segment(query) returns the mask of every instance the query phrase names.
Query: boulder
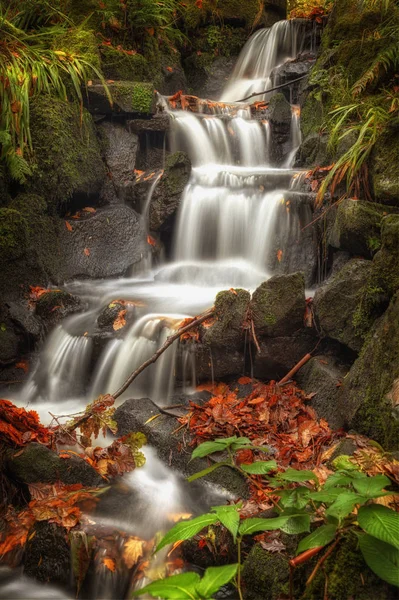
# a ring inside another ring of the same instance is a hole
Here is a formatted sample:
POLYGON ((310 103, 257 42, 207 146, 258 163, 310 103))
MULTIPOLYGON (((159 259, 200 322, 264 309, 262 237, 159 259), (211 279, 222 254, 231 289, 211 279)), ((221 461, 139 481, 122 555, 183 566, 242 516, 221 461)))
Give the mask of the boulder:
MULTIPOLYGON (((126 435, 132 432, 140 431, 146 435, 148 442, 156 448, 161 459, 166 464, 187 476, 191 475, 209 466, 207 459, 195 459, 190 462, 191 451, 187 451, 187 431, 176 430, 178 424, 175 418, 163 414, 154 420, 150 418, 160 413, 154 404, 147 398, 126 400, 115 412, 114 418, 118 425, 118 435, 126 435)), ((238 473, 226 467, 220 467, 216 472, 207 476, 204 480, 218 485, 236 496, 247 497, 248 493, 245 480, 238 473)), ((188 401, 191 396, 187 396, 187 409, 189 408, 188 401)), ((196 401, 195 395, 191 400, 196 401)))
MULTIPOLYGON (((24 569, 24 574, 44 583, 58 584, 64 587, 70 587, 72 572, 71 566, 70 549, 67 539, 67 533, 65 529, 47 521, 43 521, 35 523, 34 530, 34 535, 30 535, 25 547, 23 563, 24 569)), ((46 598, 44 590, 42 598, 46 598)), ((55 594, 54 598, 61 597, 55 594)))
POLYGON ((102 83, 95 83, 88 87, 88 91, 86 100, 86 105, 90 113, 104 115, 152 115, 155 111, 155 95, 153 83, 134 81, 116 81, 107 85, 107 90, 102 83), (112 98, 112 103, 110 102, 109 93, 112 98))
MULTIPOLYGON (((189 343, 184 346, 192 356, 195 366, 195 374, 197 382, 215 380, 221 380, 227 377, 234 377, 243 375, 245 371, 245 359, 244 352, 239 350, 216 347, 211 347, 207 345, 199 343, 189 343)), ((183 372, 178 371, 178 379, 183 382, 183 372)), ((178 363, 182 363, 181 359, 178 363)))
POLYGON ((303 327, 305 308, 305 287, 304 278, 302 273, 292 273, 294 274, 275 276, 261 284, 254 292, 251 299, 250 308, 255 327, 256 334, 260 337, 280 337, 290 335, 303 327))
POLYGON ((202 334, 202 340, 205 345, 211 348, 212 352, 215 348, 221 348, 228 351, 242 349, 244 344, 245 334, 243 325, 246 319, 250 301, 250 293, 242 289, 231 290, 219 292, 216 297, 215 304, 214 321, 210 327, 201 326, 202 334))
POLYGON ((392 166, 399 164, 399 141, 398 130, 389 133, 378 140, 372 155, 371 170, 373 185, 374 197, 379 203, 399 206, 399 176, 398 169, 392 166))
POLYGON ((134 184, 135 175, 134 172, 138 147, 138 136, 130 131, 128 127, 121 123, 114 121, 104 121, 98 127, 99 132, 102 139, 106 165, 108 169, 108 173, 115 191, 117 199, 124 201, 124 200, 134 184))
POLYGON ((308 353, 314 349, 316 342, 314 335, 304 330, 290 336, 276 337, 270 337, 260 341, 260 351, 255 354, 253 365, 253 375, 258 378, 266 380, 280 380, 308 353))
POLYGON ((162 112, 154 115, 149 119, 134 119, 126 121, 126 125, 130 132, 137 134, 145 133, 150 131, 155 132, 160 132, 164 133, 170 129, 170 116, 166 113, 162 112))
POLYGON ((286 588, 290 575, 290 569, 288 561, 286 557, 277 552, 269 552, 263 549, 259 543, 253 546, 244 563, 242 573, 242 581, 245 588, 245 596, 246 600, 278 600, 286 588))
POLYGON ((91 487, 101 486, 104 482, 101 476, 85 461, 77 456, 73 455, 68 459, 61 458, 54 452, 45 446, 34 442, 25 446, 22 451, 9 451, 5 461, 5 467, 7 472, 14 478, 23 483, 29 484, 40 483, 54 483, 60 481, 66 484, 73 484, 80 483, 84 486, 91 487))
POLYGON ((24 302, 12 302, 12 301, 7 304, 7 312, 9 318, 18 331, 21 331, 26 339, 27 343, 31 342, 34 343, 39 340, 43 332, 43 325, 39 319, 34 314, 31 308, 24 302))
POLYGON ((137 213, 127 206, 120 205, 99 210, 95 213, 82 219, 69 221, 72 231, 62 227, 60 238, 60 244, 64 259, 64 279, 71 279, 77 277, 107 277, 123 275, 129 267, 139 262, 148 253, 148 244, 146 244, 146 236, 142 221, 137 213))
POLYGON ((13 327, 11 322, 8 320, 0 323, 0 365, 5 366, 14 363, 18 356, 19 346, 19 339, 13 327))
POLYGON ((316 292, 313 303, 316 320, 323 333, 333 339, 347 346, 356 352, 360 351, 364 340, 365 330, 360 322, 360 313, 365 292, 373 270, 372 262, 360 259, 352 259, 347 263, 334 275, 327 280, 316 292))
MULTIPOLYGON (((274 85, 278 85, 290 82, 306 75, 309 73, 313 66, 315 61, 315 54, 303 54, 296 58, 278 65, 271 73, 271 78, 274 85)), ((299 104, 301 85, 301 80, 282 88, 282 91, 287 101, 293 104, 299 104)))
POLYGON ((118 47, 103 45, 100 48, 101 64, 102 71, 106 80, 141 81, 151 81, 151 70, 147 60, 143 55, 138 53, 130 54, 123 49, 118 49, 118 47))
POLYGON ((0 263, 15 261, 20 258, 26 253, 28 246, 28 227, 26 221, 18 211, 7 208, 0 208, 0 263))
POLYGON ((375 323, 362 349, 360 356, 353 365, 344 381, 343 392, 339 408, 344 416, 347 426, 353 428, 379 442, 387 450, 399 450, 399 400, 397 383, 399 376, 399 294, 397 293, 392 300, 389 307, 382 317, 375 323))
POLYGON ((41 95, 31 102, 30 128, 34 153, 35 164, 34 175, 28 178, 27 189, 43 196, 49 204, 59 210, 64 209, 72 197, 78 198, 87 205, 89 198, 96 196, 100 192, 106 173, 92 117, 86 110, 81 111, 78 104, 68 103, 41 95))
MULTIPOLYGON (((188 79, 192 93, 199 97, 217 101, 221 96, 224 88, 227 83, 232 72, 238 56, 219 56, 215 57, 213 53, 202 53, 199 55, 195 52, 185 60, 184 64, 187 72, 188 79)), ((241 44, 245 43, 244 36, 241 44)))
POLYGON ((325 355, 319 355, 310 359, 298 372, 295 378, 299 386, 308 394, 315 394, 312 398, 311 405, 316 411, 318 417, 323 418, 328 421, 331 428, 335 430, 344 426, 345 422, 345 416, 340 402, 341 386, 348 371, 348 367, 339 363, 333 356, 325 355))
POLYGON ((47 328, 52 327, 66 317, 71 314, 82 311, 84 307, 82 300, 79 297, 62 290, 54 290, 42 294, 36 303, 35 314, 43 320, 47 328))
POLYGON ((359 255, 365 258, 371 258, 381 246, 381 220, 388 210, 386 206, 361 200, 346 199, 339 203, 336 215, 335 221, 329 236, 329 242, 331 246, 349 252, 353 255, 359 255))

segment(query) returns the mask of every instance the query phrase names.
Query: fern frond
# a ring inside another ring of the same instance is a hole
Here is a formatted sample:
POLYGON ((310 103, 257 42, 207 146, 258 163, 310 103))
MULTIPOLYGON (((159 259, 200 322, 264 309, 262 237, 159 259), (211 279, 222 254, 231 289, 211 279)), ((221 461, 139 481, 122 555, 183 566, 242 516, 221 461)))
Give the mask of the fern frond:
POLYGON ((358 80, 353 86, 352 91, 353 96, 357 96, 364 92, 369 85, 379 80, 383 72, 387 73, 389 70, 394 69, 399 65, 399 46, 397 41, 395 41, 383 49, 377 56, 370 67, 358 80))

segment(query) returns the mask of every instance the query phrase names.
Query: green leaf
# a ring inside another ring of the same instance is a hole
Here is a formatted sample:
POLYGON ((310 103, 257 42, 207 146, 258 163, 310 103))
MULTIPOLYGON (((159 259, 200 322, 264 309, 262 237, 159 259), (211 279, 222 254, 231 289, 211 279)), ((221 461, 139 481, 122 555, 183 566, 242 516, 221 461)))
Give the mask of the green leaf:
POLYGON ((281 496, 281 505, 286 508, 291 508, 289 507, 300 509, 304 508, 307 504, 310 496, 310 492, 309 488, 305 487, 298 487, 292 490, 283 490, 275 492, 275 494, 281 496))
POLYGON ((377 475, 372 477, 368 477, 364 479, 354 479, 352 483, 357 492, 365 496, 370 497, 378 496, 380 492, 382 496, 383 494, 382 489, 392 484, 386 476, 382 475, 377 475))
POLYGON ((298 546, 296 553, 297 555, 309 549, 317 547, 321 547, 325 546, 331 542, 335 537, 337 529, 337 526, 332 524, 328 524, 320 526, 308 536, 301 540, 298 546))
POLYGON ((361 508, 360 507, 358 514, 358 522, 361 528, 369 534, 399 549, 399 514, 396 512, 384 506, 377 504, 372 504, 361 508))
POLYGON ((283 473, 279 473, 279 478, 286 481, 295 482, 303 482, 313 480, 317 483, 319 483, 317 476, 311 471, 302 470, 300 471, 295 469, 289 468, 283 473))
POLYGON ((257 461, 251 464, 240 464, 240 468, 247 473, 252 474, 266 474, 271 471, 277 469, 277 463, 274 459, 269 461, 257 461))
POLYGON ((310 532, 310 517, 308 514, 305 514, 293 517, 290 517, 285 524, 283 524, 280 528, 283 532, 291 535, 295 535, 306 532, 310 532))
POLYGON ((219 463, 215 463, 209 467, 198 472, 194 474, 187 478, 187 481, 190 482, 194 481, 199 478, 203 477, 209 474, 218 468, 224 466, 231 466, 231 462, 217 462, 219 463))
POLYGON ((147 593, 154 597, 160 597, 165 600, 173 599, 178 600, 194 600, 198 598, 196 588, 200 580, 199 574, 192 572, 188 572, 155 581, 144 587, 133 592, 133 596, 140 596, 147 593))
POLYGON ((191 460, 198 458, 204 457, 215 452, 223 451, 227 448, 229 444, 225 444, 223 440, 219 441, 214 440, 214 441, 205 442, 196 447, 192 453, 191 460))
POLYGON ((337 498, 343 494, 343 488, 332 488, 326 491, 313 492, 309 494, 309 499, 315 500, 319 502, 330 503, 334 502, 337 498))
POLYGON ((390 584, 399 587, 399 553, 398 549, 368 534, 359 536, 359 546, 365 561, 371 570, 379 577, 390 584))
POLYGON ((330 515, 335 517, 341 520, 351 513, 356 504, 364 504, 368 499, 364 497, 349 491, 344 491, 333 503, 326 511, 326 515, 330 515))
POLYGON ((216 522, 218 518, 216 514, 207 513, 193 519, 177 523, 162 539, 157 546, 155 552, 157 552, 166 545, 173 543, 177 541, 189 539, 195 535, 205 527, 216 522))
POLYGON ((201 581, 197 586, 197 592, 204 598, 209 599, 224 585, 230 582, 232 578, 236 575, 239 565, 237 564, 228 565, 219 567, 211 567, 206 570, 201 581))
POLYGON ((359 470, 357 466, 350 459, 352 458, 348 455, 341 455, 337 457, 332 461, 332 466, 337 470, 346 470, 350 471, 355 470, 359 470))
POLYGON ((239 524, 240 518, 237 505, 228 505, 226 506, 218 506, 212 507, 212 511, 216 513, 219 521, 229 530, 233 537, 235 542, 238 531, 239 524))
POLYGON ((346 474, 341 473, 337 472, 328 477, 323 487, 327 490, 331 487, 340 486, 346 486, 351 484, 352 482, 352 477, 346 474))
POLYGON ((288 515, 286 516, 266 519, 262 518, 251 518, 247 519, 240 524, 239 529, 239 534, 243 536, 243 535, 247 535, 262 531, 267 531, 279 529, 294 515, 288 515))

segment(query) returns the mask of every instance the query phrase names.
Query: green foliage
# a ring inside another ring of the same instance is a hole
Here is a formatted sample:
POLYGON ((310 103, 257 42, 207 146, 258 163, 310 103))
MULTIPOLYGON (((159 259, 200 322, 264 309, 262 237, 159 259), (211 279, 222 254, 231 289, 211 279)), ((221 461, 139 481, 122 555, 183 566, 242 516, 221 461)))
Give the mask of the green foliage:
POLYGON ((372 571, 385 581, 394 586, 399 587, 399 553, 398 549, 387 543, 381 541, 370 535, 359 535, 359 546, 366 563, 372 571))

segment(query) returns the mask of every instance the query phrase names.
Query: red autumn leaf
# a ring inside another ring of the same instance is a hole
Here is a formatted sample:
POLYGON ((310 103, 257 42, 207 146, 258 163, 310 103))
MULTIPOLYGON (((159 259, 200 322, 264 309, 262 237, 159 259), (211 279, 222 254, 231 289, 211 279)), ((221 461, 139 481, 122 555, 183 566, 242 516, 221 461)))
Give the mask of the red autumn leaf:
POLYGON ((279 249, 276 254, 278 262, 281 262, 283 254, 283 251, 280 249, 279 249))
POLYGON ((65 225, 68 231, 73 231, 72 225, 67 221, 65 221, 65 225))
POLYGON ((175 71, 174 70, 172 67, 168 66, 166 68, 167 71, 171 72, 175 71))
POLYGON ((114 321, 113 323, 113 327, 114 331, 120 330, 122 328, 126 325, 126 320, 125 316, 127 312, 127 309, 124 309, 120 310, 117 317, 114 321))
POLYGON ((90 256, 90 250, 89 248, 85 248, 83 251, 84 253, 87 257, 90 256))
POLYGON ((27 361, 25 360, 23 360, 16 363, 15 367, 19 369, 22 369, 26 374, 29 370, 29 365, 27 361))
POLYGON ((152 236, 148 235, 147 238, 147 243, 152 246, 155 247, 156 245, 156 241, 152 236))

